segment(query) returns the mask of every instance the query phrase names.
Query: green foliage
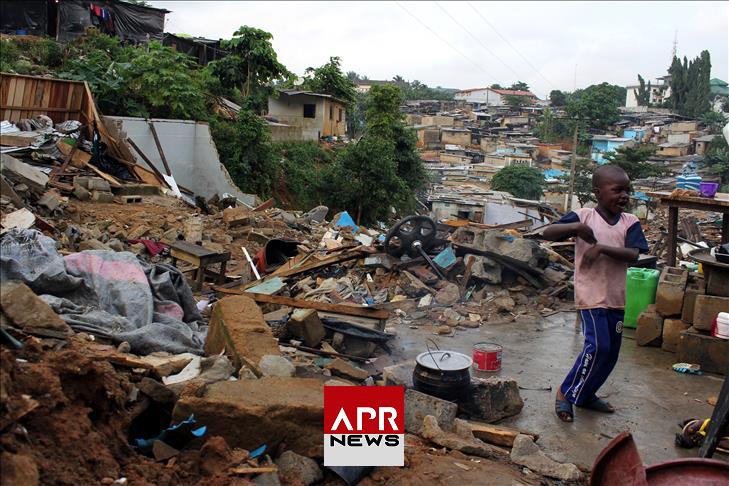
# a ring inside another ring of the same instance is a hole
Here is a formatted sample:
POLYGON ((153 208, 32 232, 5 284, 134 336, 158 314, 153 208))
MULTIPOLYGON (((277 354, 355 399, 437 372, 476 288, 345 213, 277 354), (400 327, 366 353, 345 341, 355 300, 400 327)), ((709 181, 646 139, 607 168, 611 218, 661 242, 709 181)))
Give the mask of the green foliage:
POLYGON ((260 110, 265 105, 268 95, 273 92, 271 85, 276 81, 292 76, 284 65, 279 62, 271 42, 273 35, 260 29, 242 25, 233 35, 232 39, 221 41, 221 48, 230 51, 229 55, 219 60, 209 63, 210 72, 219 80, 224 95, 233 95, 237 89, 243 98, 248 98, 253 102, 251 106, 256 110, 260 110))
POLYGON ((303 86, 304 89, 312 92, 331 95, 343 101, 348 105, 352 104, 356 99, 355 85, 348 77, 344 75, 341 69, 341 59, 338 57, 330 57, 329 62, 317 68, 310 67, 306 69, 303 86))
POLYGON ((578 90, 570 95, 566 109, 568 114, 572 117, 585 122, 592 128, 601 129, 605 129, 612 124, 619 120, 619 113, 618 106, 623 104, 625 97, 626 89, 606 83, 602 83, 598 85, 592 85, 583 90, 578 90))
POLYGON ((274 149, 279 156, 281 163, 281 173, 282 183, 280 189, 284 189, 293 196, 293 200, 288 201, 292 206, 303 209, 309 209, 328 201, 331 192, 325 186, 325 174, 329 171, 334 159, 333 153, 323 148, 315 142, 280 142, 274 145, 274 149))
POLYGON ((241 111, 236 122, 217 118, 210 119, 210 127, 221 161, 226 167, 235 183, 245 192, 251 192, 263 197, 268 197, 273 193, 274 187, 279 179, 279 162, 270 140, 269 132, 264 120, 255 113, 251 106, 244 106, 241 111))
POLYGON ((365 114, 368 97, 367 93, 356 92, 355 101, 348 106, 346 116, 347 128, 347 132, 352 139, 356 138, 362 135, 365 129, 365 114))
POLYGON ((368 132, 376 136, 382 136, 388 138, 392 138, 392 130, 395 125, 403 120, 403 115, 399 109, 404 100, 403 92, 397 86, 389 84, 373 86, 369 91, 366 105, 365 116, 368 132))
POLYGON ((515 95, 505 95, 504 99, 507 105, 512 108, 516 108, 529 105, 531 104, 531 100, 527 96, 515 95))
POLYGON ((651 84, 652 83, 648 82, 647 86, 644 79, 639 73, 638 75, 639 87, 637 91, 634 90, 638 106, 649 106, 652 104, 650 102, 651 84))
POLYGON ((514 83, 507 89, 514 90, 525 91, 529 91, 529 86, 526 82, 518 81, 514 83))
POLYGON ((496 173, 491 181, 491 188, 494 190, 507 192, 518 198, 535 200, 539 200, 543 194, 544 180, 542 173, 539 169, 523 165, 511 165, 503 168, 496 173))
POLYGON ((559 90, 552 90, 549 95, 550 103, 551 107, 561 107, 566 105, 567 101, 567 94, 559 90))
POLYGON ((497 83, 492 83, 494 84, 490 85, 490 89, 504 89, 501 85, 497 83))
POLYGON ((664 171, 646 160, 656 152, 656 146, 649 144, 641 144, 630 147, 624 146, 619 148, 614 152, 609 152, 605 154, 605 158, 609 163, 621 167, 627 174, 631 181, 638 179, 649 177, 660 176, 664 171))
POLYGON ((402 90, 405 100, 439 100, 448 101, 453 100, 453 95, 457 90, 439 87, 431 88, 417 80, 411 82, 406 80, 401 76, 398 75, 393 78, 393 83, 402 90))
POLYGON ((669 99, 669 106, 680 114, 686 116, 698 117, 707 112, 711 109, 710 98, 710 84, 711 64, 709 51, 703 50, 699 56, 689 62, 685 56, 682 63, 677 57, 673 58, 669 71, 671 78, 671 95, 669 99))
MULTIPOLYGON (((596 202, 592 186, 592 177, 595 168, 593 162, 588 158, 577 158, 575 162, 574 194, 577 198, 581 208, 588 202, 596 202)), ((566 174, 559 177, 565 185, 560 188, 560 192, 569 193, 569 187, 570 175, 566 174)))
POLYGON ((392 143, 381 138, 365 137, 355 144, 351 144, 340 154, 328 175, 328 186, 332 188, 331 196, 335 206, 348 209, 356 218, 357 224, 369 224, 388 219, 390 207, 402 207, 409 194, 407 184, 397 176, 397 164, 393 157, 394 153, 392 143))
POLYGON ((60 67, 64 60, 64 53, 60 44, 51 39, 44 38, 40 39, 36 38, 12 37, 14 38, 3 38, 0 42, 0 69, 4 72, 8 72, 20 74, 45 74, 60 67))
POLYGON ((705 113, 698 118, 704 124, 711 134, 721 134, 723 126, 727 123, 727 117, 722 113, 716 112, 712 110, 705 113))
POLYGON ((534 134, 542 141, 552 143, 564 140, 568 140, 572 136, 574 128, 574 123, 570 120, 566 120, 555 116, 553 111, 548 108, 545 108, 542 115, 540 116, 534 129, 534 134))
POLYGON ((712 141, 703 163, 709 168, 712 174, 719 176, 723 185, 729 184, 729 146, 725 138, 721 135, 717 135, 712 141))

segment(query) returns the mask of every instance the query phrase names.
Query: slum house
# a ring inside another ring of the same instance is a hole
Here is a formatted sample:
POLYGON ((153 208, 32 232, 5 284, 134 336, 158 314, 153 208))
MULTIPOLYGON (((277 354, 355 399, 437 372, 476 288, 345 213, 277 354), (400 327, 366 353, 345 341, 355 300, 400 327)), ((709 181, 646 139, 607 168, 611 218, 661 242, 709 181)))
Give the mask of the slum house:
POLYGON ((94 28, 105 34, 117 37, 126 42, 137 43, 153 40, 163 41, 165 15, 169 10, 138 5, 116 0, 31 0, 5 0, 0 3, 0 32, 13 35, 25 35, 48 36, 60 41, 70 41, 83 35, 87 28, 94 28))
POLYGON ((454 95, 454 99, 458 101, 463 101, 473 105, 477 110, 481 107, 499 107, 507 105, 507 96, 520 96, 528 98, 531 102, 535 102, 538 97, 529 91, 485 88, 473 88, 457 91, 454 95))
POLYGON ((199 65, 204 66, 210 62, 224 58, 229 53, 221 48, 220 40, 216 40, 199 37, 185 36, 181 34, 177 34, 165 33, 162 41, 164 45, 186 54, 196 60, 199 65))
POLYGON ((278 122, 301 128, 301 140, 310 140, 317 141, 322 138, 346 136, 346 111, 344 102, 330 95, 292 89, 278 90, 278 96, 270 96, 268 100, 268 116, 278 122))
POLYGON ((607 163, 606 155, 617 150, 619 148, 623 146, 630 146, 634 143, 632 139, 612 136, 608 135, 594 135, 592 138, 592 145, 591 154, 592 160, 600 164, 607 163))
POLYGON ((465 146, 471 145, 471 140, 472 136, 470 130, 463 128, 453 128, 441 127, 441 143, 445 145, 449 144, 465 146))

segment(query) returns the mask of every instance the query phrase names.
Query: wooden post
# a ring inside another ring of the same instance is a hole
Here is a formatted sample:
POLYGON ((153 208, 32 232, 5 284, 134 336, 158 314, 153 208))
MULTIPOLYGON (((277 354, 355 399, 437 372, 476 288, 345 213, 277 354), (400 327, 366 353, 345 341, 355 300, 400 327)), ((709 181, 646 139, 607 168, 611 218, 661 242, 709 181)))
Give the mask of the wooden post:
POLYGON ((157 133, 154 124, 150 121, 148 121, 148 124, 152 133, 155 143, 164 166, 168 176, 171 176, 172 174, 170 169, 165 155, 163 150, 157 133))
POLYGON ((667 255, 668 265, 672 267, 676 265, 677 240, 678 224, 678 207, 673 206, 669 206, 668 210, 669 216, 668 224, 667 251, 668 251, 667 255))

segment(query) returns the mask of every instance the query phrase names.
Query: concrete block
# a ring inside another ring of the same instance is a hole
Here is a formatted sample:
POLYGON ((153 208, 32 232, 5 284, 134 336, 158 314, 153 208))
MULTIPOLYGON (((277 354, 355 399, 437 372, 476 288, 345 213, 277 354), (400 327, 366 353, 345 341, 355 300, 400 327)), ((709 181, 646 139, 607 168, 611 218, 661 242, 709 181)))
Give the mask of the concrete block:
POLYGON ((490 423, 518 414, 522 410, 524 403, 520 395, 517 382, 513 379, 493 377, 486 379, 472 380, 472 387, 468 399, 459 402, 459 412, 472 419, 490 423))
POLYGON ((440 428, 447 431, 451 431, 458 409, 457 404, 410 389, 405 389, 404 414, 404 424, 406 432, 414 434, 418 434, 423 424, 424 418, 429 415, 434 416, 440 428))
POLYGON ((78 185, 88 190, 89 188, 89 181, 94 177, 86 176, 76 176, 78 177, 74 177, 73 181, 74 185, 78 185))
POLYGON ((270 328, 266 323, 259 307, 251 298, 244 296, 230 296, 222 299, 215 304, 212 311, 205 347, 205 353, 209 355, 217 354, 224 350, 227 355, 237 370, 244 364, 260 376, 259 362, 264 355, 281 355, 280 350, 270 328))
POLYGON ((88 190, 92 191, 111 192, 111 188, 108 182, 101 178, 95 177, 91 177, 88 181, 88 190))
POLYGON ((173 411, 173 421, 184 420, 193 413, 200 424, 206 424, 209 436, 222 436, 231 447, 252 450, 265 443, 270 450, 275 450, 282 443, 286 443, 286 448, 304 456, 321 457, 323 447, 322 434, 324 418, 324 384, 318 379, 266 377, 257 380, 223 381, 208 385, 200 396, 186 395, 177 402, 173 411))
POLYGON ((678 319, 665 319, 663 327, 662 344, 662 350, 675 353, 680 339, 681 332, 686 330, 691 326, 678 319))
MULTIPOLYGON (((73 193, 79 200, 84 201, 91 199, 91 194, 86 187, 74 181, 74 188, 73 193)), ((75 179, 80 179, 79 177, 75 179)))
POLYGON ((678 361, 682 362, 699 364, 703 371, 722 374, 729 372, 729 340, 719 338, 697 332, 693 327, 681 333, 680 339, 678 345, 678 361))
POLYGON ((292 336, 302 340, 306 346, 313 347, 317 346, 325 336, 326 332, 316 310, 312 309, 295 309, 286 325, 288 333, 292 336))
POLYGON ((399 364, 390 366, 383 368, 383 379, 385 383, 385 386, 403 386, 407 388, 413 388, 413 373, 416 363, 412 360, 399 364))
POLYGON ((50 211, 54 211, 62 203, 54 193, 49 191, 43 194, 39 199, 37 203, 40 206, 44 207, 50 211))
POLYGON ((724 297, 729 297, 729 272, 725 271, 712 270, 706 273, 706 294, 724 297))
POLYGON ((720 312, 729 312, 729 297, 723 297, 708 295, 698 295, 696 299, 693 320, 693 325, 697 330, 711 332, 713 325, 713 321, 720 312))
POLYGON ((693 324, 696 299, 698 295, 702 295, 706 293, 706 282, 701 278, 700 280, 688 283, 684 297, 681 320, 689 324, 693 324))
POLYGON ((49 179, 47 175, 33 166, 25 163, 7 154, 1 154, 0 159, 2 162, 0 165, 0 172, 9 180, 16 184, 24 184, 32 191, 36 193, 42 193, 45 189, 49 179))
POLYGON ((672 267, 667 267, 663 269, 659 279, 656 296, 656 309, 662 316, 666 317, 677 316, 681 314, 683 305, 683 299, 688 277, 688 270, 672 267))
POLYGON ((142 197, 141 196, 129 195, 124 195, 126 196, 121 196, 121 202, 124 204, 129 204, 142 203, 143 201, 142 197))
POLYGON ((241 226, 246 226, 250 224, 252 216, 250 209, 243 207, 234 207, 230 208, 226 208, 223 212, 223 219, 226 224, 230 227, 241 226))
POLYGON ((123 196, 129 195, 130 196, 161 196, 162 192, 160 187, 152 184, 126 184, 118 188, 114 188, 113 192, 118 195, 123 196))
POLYGON ((656 311, 655 304, 651 304, 646 309, 642 311, 638 318, 635 336, 636 342, 639 346, 661 346, 664 322, 664 318, 656 311))
POLYGON ((113 203, 113 195, 111 192, 107 192, 95 190, 91 190, 91 199, 96 202, 105 203, 113 203))

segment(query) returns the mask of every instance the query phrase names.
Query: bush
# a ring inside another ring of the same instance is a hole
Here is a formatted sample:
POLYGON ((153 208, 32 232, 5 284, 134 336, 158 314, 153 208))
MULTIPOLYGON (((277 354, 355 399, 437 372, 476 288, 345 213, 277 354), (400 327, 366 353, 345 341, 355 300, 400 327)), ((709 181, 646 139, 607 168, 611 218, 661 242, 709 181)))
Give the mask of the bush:
POLYGON ((507 192, 518 198, 535 200, 539 200, 543 194, 542 189, 544 185, 544 179, 540 170, 535 168, 524 165, 511 165, 503 168, 496 173, 492 179, 490 187, 494 190, 507 192))

